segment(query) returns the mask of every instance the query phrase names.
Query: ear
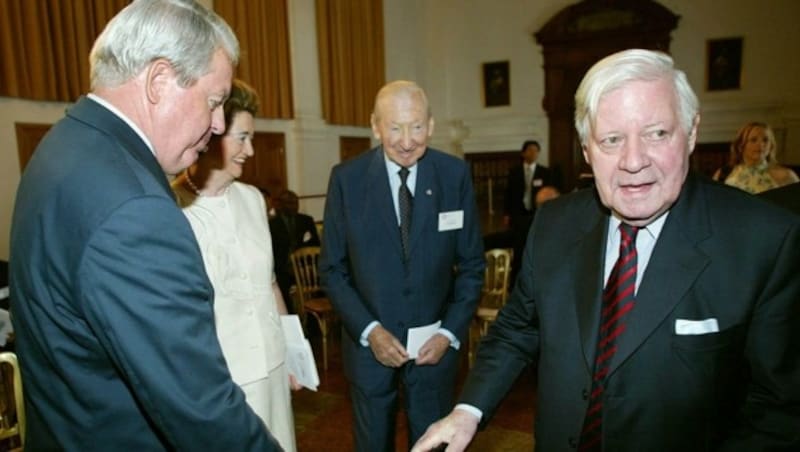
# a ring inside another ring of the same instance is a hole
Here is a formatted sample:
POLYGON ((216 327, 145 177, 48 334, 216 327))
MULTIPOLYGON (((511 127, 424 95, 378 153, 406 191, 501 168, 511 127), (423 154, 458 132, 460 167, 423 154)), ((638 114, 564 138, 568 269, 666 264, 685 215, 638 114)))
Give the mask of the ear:
POLYGON ((589 156, 588 150, 586 145, 581 145, 582 151, 583 156, 586 163, 590 166, 591 166, 591 162, 589 156))
POLYGON ((370 116, 370 122, 373 135, 374 138, 379 141, 381 140, 381 135, 380 130, 378 126, 378 121, 374 113, 373 112, 370 116))
POLYGON ((430 117, 428 121, 428 126, 427 135, 429 138, 432 137, 434 130, 435 122, 433 117, 430 117))
POLYGON ((170 84, 174 82, 175 74, 170 62, 162 58, 153 61, 148 65, 146 73, 145 86, 146 96, 149 102, 156 104, 162 100, 170 84))
POLYGON ((700 116, 699 114, 695 116, 688 138, 688 154, 692 153, 695 147, 697 136, 698 127, 700 120, 700 116))

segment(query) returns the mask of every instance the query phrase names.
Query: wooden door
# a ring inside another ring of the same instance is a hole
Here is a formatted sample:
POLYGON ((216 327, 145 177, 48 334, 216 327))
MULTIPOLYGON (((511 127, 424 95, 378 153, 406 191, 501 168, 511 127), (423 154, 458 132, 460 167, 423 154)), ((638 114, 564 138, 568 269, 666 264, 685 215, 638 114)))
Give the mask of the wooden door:
POLYGON ((16 123, 15 123, 16 135, 17 141, 20 172, 22 172, 30 159, 36 147, 47 132, 51 129, 52 124, 16 123))
POLYGON ((358 155, 370 149, 371 147, 371 141, 369 137, 340 136, 340 161, 345 161, 358 155))
POLYGON ((663 6, 651 0, 584 0, 563 9, 550 19, 534 36, 543 49, 545 77, 545 96, 542 102, 549 118, 549 166, 561 176, 563 188, 568 191, 576 186, 580 173, 590 171, 583 158, 579 140, 574 127, 574 96, 578 86, 587 70, 600 59, 615 52, 630 48, 657 49, 668 52, 671 31, 677 27, 679 17, 663 6))

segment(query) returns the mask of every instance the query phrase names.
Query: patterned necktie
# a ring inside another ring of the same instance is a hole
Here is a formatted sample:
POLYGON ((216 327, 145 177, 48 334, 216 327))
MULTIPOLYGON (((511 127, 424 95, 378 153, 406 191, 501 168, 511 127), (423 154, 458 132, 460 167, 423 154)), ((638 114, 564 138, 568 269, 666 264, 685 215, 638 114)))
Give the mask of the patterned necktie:
POLYGON ((601 317, 591 391, 589 397, 589 403, 581 435, 579 451, 602 451, 602 418, 603 396, 609 364, 617 349, 617 338, 624 333, 626 316, 635 305, 635 288, 637 268, 636 236, 639 228, 622 223, 619 228, 621 238, 618 258, 607 281, 603 294, 601 317))
POLYGON ((401 179, 401 184, 399 188, 398 197, 400 217, 400 221, 401 243, 405 260, 408 259, 409 251, 409 235, 413 202, 413 197, 406 183, 409 173, 408 168, 402 167, 398 172, 401 179))

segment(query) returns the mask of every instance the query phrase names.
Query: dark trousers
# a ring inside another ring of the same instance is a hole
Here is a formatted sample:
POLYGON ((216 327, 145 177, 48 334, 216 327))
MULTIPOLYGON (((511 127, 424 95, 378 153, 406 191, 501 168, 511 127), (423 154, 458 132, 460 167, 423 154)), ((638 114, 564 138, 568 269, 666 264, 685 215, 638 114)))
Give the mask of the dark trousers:
POLYGON ((380 381, 371 381, 368 388, 351 382, 350 389, 353 411, 353 432, 356 451, 361 452, 395 451, 395 430, 398 408, 398 398, 401 391, 408 424, 408 450, 412 447, 432 423, 447 415, 453 409, 455 379, 458 363, 459 352, 450 347, 437 366, 417 366, 411 361, 393 372, 385 373, 387 377, 380 381))

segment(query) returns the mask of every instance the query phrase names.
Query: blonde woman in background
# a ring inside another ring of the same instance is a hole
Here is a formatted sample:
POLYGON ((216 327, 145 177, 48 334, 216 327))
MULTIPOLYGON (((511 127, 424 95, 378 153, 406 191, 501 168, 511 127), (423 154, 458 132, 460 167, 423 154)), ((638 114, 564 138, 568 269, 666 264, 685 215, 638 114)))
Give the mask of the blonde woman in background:
POLYGON ((740 129, 731 145, 731 152, 729 165, 719 169, 713 176, 714 180, 720 181, 751 193, 758 193, 798 181, 798 176, 792 170, 777 163, 775 155, 776 144, 774 134, 769 125, 759 122, 751 122, 746 124, 740 129))
POLYGON ((287 313, 284 300, 275 280, 271 239, 263 196, 256 187, 235 181, 242 175, 242 166, 253 153, 254 116, 258 107, 257 95, 252 88, 238 80, 234 80, 229 99, 224 104, 226 134, 212 138, 208 149, 193 166, 173 182, 173 188, 200 246, 206 270, 215 292, 214 309, 218 337, 233 379, 244 391, 248 403, 287 452, 296 450, 294 427, 290 390, 301 388, 288 373, 285 362, 286 348, 279 315, 287 313))

